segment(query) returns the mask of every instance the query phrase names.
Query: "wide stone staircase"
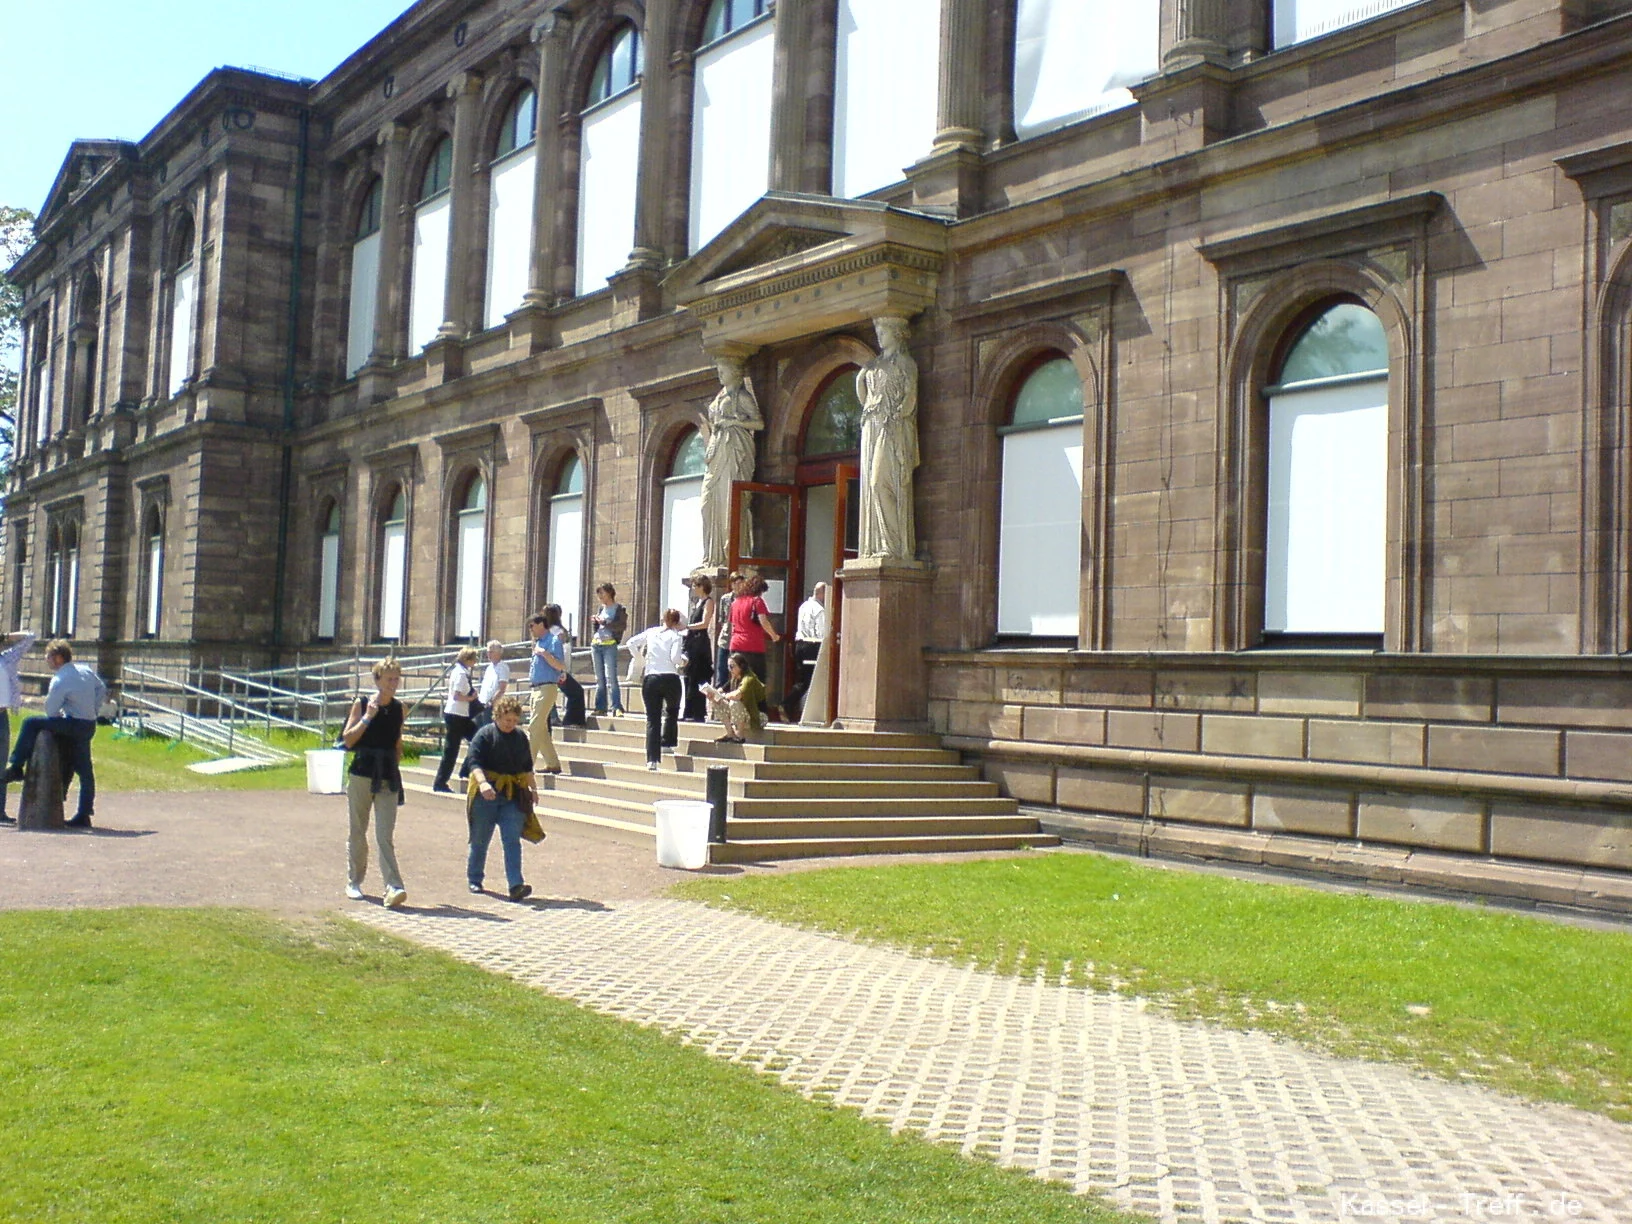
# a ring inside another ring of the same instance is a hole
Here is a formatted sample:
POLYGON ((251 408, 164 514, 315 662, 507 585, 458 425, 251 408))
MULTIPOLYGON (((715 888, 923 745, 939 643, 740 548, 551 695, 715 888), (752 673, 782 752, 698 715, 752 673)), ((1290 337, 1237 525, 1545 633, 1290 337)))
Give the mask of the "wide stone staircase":
MULTIPOLYGON (((742 745, 716 743, 722 728, 715 724, 680 723, 679 744, 654 774, 645 767, 644 716, 591 716, 588 728, 554 732, 564 773, 540 778, 541 815, 655 835, 654 801, 669 799, 704 799, 710 765, 728 769, 726 843, 710 846, 711 862, 723 863, 834 855, 990 850, 1059 844, 1009 799, 933 736, 816 729, 772 723, 758 739, 742 745)), ((429 793, 436 761, 428 754, 418 766, 403 769, 408 788, 429 793)), ((462 796, 438 796, 437 800, 462 803, 462 796)))

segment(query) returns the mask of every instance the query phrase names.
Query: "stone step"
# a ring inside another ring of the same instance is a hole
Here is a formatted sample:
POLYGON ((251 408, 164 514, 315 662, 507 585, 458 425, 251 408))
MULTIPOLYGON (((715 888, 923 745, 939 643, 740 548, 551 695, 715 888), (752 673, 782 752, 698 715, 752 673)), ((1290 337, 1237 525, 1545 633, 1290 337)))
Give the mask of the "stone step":
POLYGON ((741 819, 797 816, 830 818, 918 816, 929 817, 947 817, 980 815, 1007 816, 1019 811, 1016 800, 1001 797, 981 798, 898 798, 865 797, 861 798, 762 798, 733 800, 729 808, 731 816, 741 819))
POLYGON ((874 817, 850 819, 789 817, 774 819, 727 819, 727 842, 842 840, 942 836, 1005 835, 1020 836, 1037 831, 1035 818, 1016 813, 1009 815, 914 815, 885 818, 874 817))
POLYGON ((1039 833, 1014 834, 927 835, 912 837, 808 838, 729 841, 724 845, 710 845, 710 861, 717 864, 771 861, 793 858, 885 854, 956 853, 1050 847, 1060 844, 1056 836, 1039 833))
MULTIPOLYGON (((677 754, 714 763, 734 760, 816 764, 869 764, 960 765, 958 753, 932 746, 888 746, 830 745, 799 738, 790 743, 754 740, 744 744, 719 743, 717 725, 699 731, 699 724, 681 724, 678 733, 677 754)), ((638 753, 638 759, 645 760, 645 736, 643 723, 638 733, 626 730, 566 729, 556 734, 554 739, 559 755, 593 759, 601 752, 638 753)), ((924 738, 932 745, 936 742, 930 737, 906 737, 910 739, 924 738)))

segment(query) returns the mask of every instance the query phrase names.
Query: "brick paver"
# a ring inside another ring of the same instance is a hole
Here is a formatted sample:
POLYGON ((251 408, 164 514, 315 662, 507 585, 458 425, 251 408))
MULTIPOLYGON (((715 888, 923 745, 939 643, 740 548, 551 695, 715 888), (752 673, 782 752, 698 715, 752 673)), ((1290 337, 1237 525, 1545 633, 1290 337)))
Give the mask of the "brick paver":
POLYGON ((359 912, 384 928, 614 1016, 662 1027, 715 1055, 768 1071, 804 1094, 856 1107, 867 1116, 1107 1195, 1114 1203, 1176 1221, 1328 1221, 1383 1218, 1434 1221, 1550 1219, 1622 1224, 1632 1221, 1632 1129, 1570 1108, 1526 1103, 1387 1066, 1326 1057, 1268 1037, 1176 1021, 1119 996, 1002 976, 845 941, 678 901, 651 898, 590 911, 499 907, 509 922, 447 922, 428 914, 359 912))

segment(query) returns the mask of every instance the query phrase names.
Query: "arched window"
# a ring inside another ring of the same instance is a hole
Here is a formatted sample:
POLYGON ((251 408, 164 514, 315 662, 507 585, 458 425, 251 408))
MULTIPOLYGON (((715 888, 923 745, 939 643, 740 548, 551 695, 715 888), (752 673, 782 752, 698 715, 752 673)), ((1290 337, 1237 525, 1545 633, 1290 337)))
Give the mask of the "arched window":
POLYGON ((1014 125, 1019 137, 1029 137, 1134 102, 1129 88, 1159 72, 1160 6, 1158 0, 1126 0, 1120 3, 1091 3, 1086 0, 1018 0, 1014 57, 1014 125))
POLYGON ((834 196, 857 197, 903 180, 906 168, 929 154, 936 134, 939 69, 940 0, 839 0, 834 107, 832 182, 834 196))
POLYGON ((1409 4, 1416 0, 1273 0, 1273 47, 1278 50, 1366 20, 1409 4))
POLYGON ((693 104, 690 223, 690 250, 697 251, 765 193, 769 183, 770 121, 774 60, 774 22, 757 20, 767 13, 766 0, 715 0, 705 19, 702 48, 696 55, 693 104))
POLYGON ((857 366, 845 366, 832 375, 819 393, 805 426, 801 449, 801 459, 815 459, 831 456, 859 453, 862 409, 857 394, 856 382, 857 366))
POLYGON ((71 521, 64 525, 62 533, 62 583, 59 601, 58 633, 66 637, 73 637, 77 630, 77 612, 80 569, 80 529, 77 523, 71 521))
POLYGON ((386 507, 380 530, 379 638, 390 641, 398 641, 403 637, 406 586, 405 585, 408 500, 404 489, 398 485, 386 507))
POLYGON ((479 472, 469 479, 456 514, 455 529, 456 551, 453 637, 460 640, 482 637, 486 582, 488 485, 485 479, 479 472))
POLYGON ((194 261, 195 230, 191 218, 183 214, 178 223, 172 246, 169 371, 168 394, 174 397, 193 376, 194 322, 197 294, 197 277, 194 261))
POLYGON ((641 95, 639 80, 643 65, 641 39, 634 26, 625 22, 614 33, 594 68, 580 130, 580 181, 578 217, 577 293, 595 292, 626 265, 633 245, 638 183, 641 95))
POLYGON ((90 420, 98 405, 99 374, 98 365, 102 293, 99 279, 94 271, 87 273, 81 282, 76 305, 77 327, 74 340, 75 380, 75 404, 71 415, 70 426, 81 426, 90 420))
POLYGON ((149 506, 142 536, 145 543, 142 626, 142 636, 149 638, 160 637, 162 626, 164 557, 163 516, 158 506, 149 506))
POLYGON ((383 182, 376 176, 359 208, 352 239, 346 365, 347 377, 354 376, 368 360, 374 349, 383 202, 383 182))
POLYGON ((61 636, 63 580, 63 552, 60 528, 55 522, 48 522, 46 533, 46 585, 42 620, 48 633, 54 636, 61 636))
POLYGON ((692 428, 677 442, 663 485, 663 542, 661 566, 661 607, 685 608, 688 592, 682 581, 703 561, 703 536, 701 501, 705 446, 701 433, 692 428))
POLYGON ((576 456, 569 456, 562 465, 556 480, 549 508, 549 570, 547 600, 561 606, 566 627, 570 631, 576 631, 582 600, 582 573, 584 522, 584 483, 582 467, 576 456))
POLYGON ((1264 628, 1266 633, 1370 635, 1383 633, 1386 566, 1386 536, 1388 347, 1382 324, 1373 312, 1355 303, 1339 303, 1324 310, 1300 332, 1281 365, 1276 384, 1265 390, 1268 407, 1268 458, 1264 628))
POLYGON ((341 533, 341 511, 338 502, 331 502, 324 518, 324 526, 320 541, 319 601, 316 637, 331 641, 337 634, 341 533))
POLYGON ((520 306, 529 285, 533 232, 534 190, 536 171, 535 143, 537 99, 531 87, 524 87, 510 104, 501 123, 490 173, 489 238, 484 323, 491 328, 520 306))
POLYGON ((414 222, 409 339, 409 352, 416 353, 434 340, 444 319, 447 266, 450 236, 452 153, 452 139, 443 135, 428 156, 420 178, 414 222))
POLYGON ((1079 630, 1080 573, 1082 528, 1083 386, 1072 361, 1055 356, 1038 364, 1021 382, 1013 400, 1008 423, 1000 429, 1002 456, 999 533, 998 632, 1005 635, 1077 637, 1079 630))

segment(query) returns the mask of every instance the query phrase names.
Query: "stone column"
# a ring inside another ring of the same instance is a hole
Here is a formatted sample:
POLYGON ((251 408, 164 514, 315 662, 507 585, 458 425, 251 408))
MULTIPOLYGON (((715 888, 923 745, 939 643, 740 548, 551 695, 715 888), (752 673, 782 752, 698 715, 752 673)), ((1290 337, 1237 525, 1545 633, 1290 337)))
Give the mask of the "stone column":
POLYGON ((942 0, 937 132, 932 151, 936 154, 957 150, 979 151, 983 142, 982 119, 986 101, 982 85, 982 36, 986 18, 986 8, 982 0, 942 0))
POLYGON ((846 729, 920 732, 928 729, 927 669, 922 658, 934 570, 926 563, 882 558, 863 558, 847 562, 837 575, 842 587, 838 721, 846 729))
POLYGON ((1217 63, 1225 62, 1225 40, 1226 0, 1163 0, 1167 11, 1163 25, 1164 35, 1171 31, 1171 40, 1164 49, 1162 60, 1164 68, 1199 59, 1217 63))
POLYGON ((555 210, 561 184, 562 166, 561 116, 568 104, 562 96, 565 61, 571 27, 569 16, 559 9, 544 16, 533 27, 532 37, 539 56, 535 141, 535 166, 533 238, 529 285, 524 301, 529 305, 548 308, 553 302, 557 259, 555 210))
POLYGON ((454 102, 449 248, 445 271, 444 320, 438 330, 438 338, 460 340, 469 334, 474 315, 470 284, 476 241, 476 176, 478 169, 477 131, 483 79, 477 73, 463 72, 455 75, 447 87, 447 94, 454 102))
POLYGON ((771 161, 769 175, 769 190, 797 192, 803 189, 802 171, 805 139, 806 102, 805 92, 811 0, 780 0, 774 12, 773 88, 771 126, 771 161))
POLYGON ((402 123, 390 123, 380 130, 376 140, 383 150, 381 231, 376 294, 375 331, 371 355, 358 375, 360 402, 367 403, 384 398, 393 390, 386 369, 400 357, 405 311, 403 272, 403 257, 407 241, 408 207, 404 199, 408 128, 402 123))
POLYGON ((645 61, 641 87, 641 127, 634 244, 628 268, 662 269, 666 261, 663 246, 663 219, 668 176, 669 148, 673 133, 670 126, 673 71, 670 57, 676 0, 648 0, 645 11, 645 61))
POLYGON ((801 131, 802 142, 795 154, 798 177, 797 190, 813 194, 831 193, 833 148, 838 0, 804 0, 792 6, 792 36, 803 40, 799 58, 802 68, 801 78, 792 85, 800 94, 793 102, 802 108, 801 131))

